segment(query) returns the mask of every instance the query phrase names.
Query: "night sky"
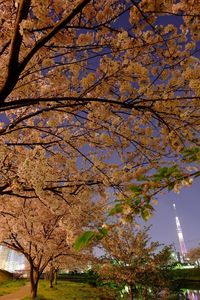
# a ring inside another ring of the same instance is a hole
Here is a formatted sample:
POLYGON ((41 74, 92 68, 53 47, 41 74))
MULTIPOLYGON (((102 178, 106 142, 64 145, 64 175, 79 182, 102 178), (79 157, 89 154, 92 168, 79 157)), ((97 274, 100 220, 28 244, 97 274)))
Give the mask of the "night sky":
POLYGON ((159 198, 158 205, 156 206, 156 210, 153 216, 148 223, 153 225, 150 232, 153 241, 158 241, 165 244, 174 244, 177 251, 180 251, 176 228, 173 205, 174 202, 176 204, 176 208, 180 221, 186 246, 187 250, 196 246, 200 246, 200 236, 199 232, 200 226, 200 203, 199 199, 200 191, 200 177, 196 179, 191 187, 184 188, 180 191, 180 195, 173 192, 167 193, 159 198))

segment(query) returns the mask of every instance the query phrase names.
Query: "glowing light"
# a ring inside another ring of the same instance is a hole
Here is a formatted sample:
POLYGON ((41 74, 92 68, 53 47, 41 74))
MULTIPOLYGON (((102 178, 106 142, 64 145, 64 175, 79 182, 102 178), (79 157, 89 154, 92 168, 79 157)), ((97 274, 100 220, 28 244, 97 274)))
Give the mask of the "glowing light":
POLYGON ((186 253, 187 255, 187 250, 185 244, 183 234, 180 223, 178 216, 176 214, 176 207, 174 203, 173 202, 174 212, 175 210, 175 215, 176 227, 179 241, 180 247, 180 251, 183 257, 185 257, 186 253))

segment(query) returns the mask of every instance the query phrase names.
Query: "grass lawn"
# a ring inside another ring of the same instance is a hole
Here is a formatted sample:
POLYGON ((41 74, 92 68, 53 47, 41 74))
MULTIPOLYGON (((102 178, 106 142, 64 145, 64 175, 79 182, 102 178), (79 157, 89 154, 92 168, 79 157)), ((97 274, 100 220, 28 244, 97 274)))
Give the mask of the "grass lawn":
POLYGON ((27 282, 27 280, 16 280, 12 279, 12 274, 6 271, 2 270, 0 270, 0 296, 2 296, 14 292, 20 287, 26 284, 27 282))
POLYGON ((16 291, 21 287, 25 285, 27 282, 27 280, 23 279, 19 279, 21 280, 8 280, 1 282, 0 283, 0 296, 1 296, 12 293, 16 291))
MULTIPOLYGON (((109 288, 105 287, 94 287, 88 284, 82 283, 78 283, 67 281, 58 281, 58 284, 54 287, 49 289, 49 285, 48 281, 42 280, 41 280, 39 284, 38 296, 38 300, 57 300, 55 299, 64 300, 112 300, 116 299, 116 295, 114 291, 109 288)), ((29 296, 22 299, 25 300, 29 300, 29 296)))

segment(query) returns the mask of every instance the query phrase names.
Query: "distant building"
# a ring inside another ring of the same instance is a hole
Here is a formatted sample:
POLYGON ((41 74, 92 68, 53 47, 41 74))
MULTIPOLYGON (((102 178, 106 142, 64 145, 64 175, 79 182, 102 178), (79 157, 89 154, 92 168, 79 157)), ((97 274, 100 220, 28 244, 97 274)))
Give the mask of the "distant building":
POLYGON ((26 266, 26 261, 25 257, 21 254, 17 253, 17 252, 6 247, 0 245, 0 269, 8 271, 12 273, 24 270, 26 266))

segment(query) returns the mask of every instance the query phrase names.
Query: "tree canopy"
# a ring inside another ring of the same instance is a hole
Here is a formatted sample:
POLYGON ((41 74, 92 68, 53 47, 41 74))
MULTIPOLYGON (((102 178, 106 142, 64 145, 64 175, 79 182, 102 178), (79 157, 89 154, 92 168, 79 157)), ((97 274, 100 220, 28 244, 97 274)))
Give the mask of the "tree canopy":
MULTIPOLYGON (((151 200, 154 195, 166 187, 178 189, 182 185, 191 183, 188 178, 199 175, 199 170, 195 164, 200 158, 199 142, 200 114, 199 100, 200 96, 199 82, 200 70, 199 52, 200 22, 199 14, 200 9, 198 0, 163 1, 157 0, 121 0, 50 0, 37 1, 33 0, 0 0, 0 117, 1 121, 0 138, 0 218, 13 218, 13 208, 28 201, 49 208, 54 215, 65 213, 72 207, 76 207, 74 214, 79 216, 82 222, 89 210, 86 199, 92 199, 91 207, 98 203, 103 209, 109 196, 112 201, 112 192, 119 201, 109 215, 121 212, 128 216, 141 211, 145 219, 152 207, 151 200), (190 168, 184 167, 191 162, 190 168)), ((99 223, 104 222, 104 215, 98 218, 99 223)), ((100 226, 99 233, 104 235, 104 230, 100 226)))
POLYGON ((187 256, 191 262, 196 263, 197 263, 198 267, 200 264, 200 247, 196 247, 191 249, 190 249, 188 253, 187 252, 187 256))
POLYGON ((104 209, 103 205, 104 201, 101 201, 95 204, 90 197, 84 198, 80 201, 71 201, 69 205, 65 205, 63 201, 58 202, 55 198, 50 195, 46 199, 41 196, 37 195, 37 190, 34 197, 32 191, 29 198, 28 195, 22 197, 11 195, 8 197, 2 196, 0 218, 1 226, 0 239, 0 243, 24 255, 27 261, 27 268, 30 269, 31 291, 31 299, 35 299, 37 294, 37 288, 39 279, 43 272, 56 266, 61 266, 66 269, 71 268, 71 265, 77 263, 80 265, 80 259, 86 264, 86 260, 91 256, 89 251, 85 250, 78 253, 74 251, 73 246, 76 237, 87 228, 92 228, 102 224, 102 216, 104 209))
POLYGON ((166 266, 170 261, 170 257, 171 251, 170 247, 166 247, 159 249, 159 242, 151 242, 148 233, 148 228, 138 228, 136 223, 134 222, 131 224, 118 224, 118 226, 113 228, 109 233, 102 241, 103 249, 105 250, 105 254, 102 258, 101 263, 96 267, 97 271, 104 280, 113 282, 122 288, 126 286, 129 288, 128 291, 131 299, 139 298, 146 299, 154 299, 159 297, 159 292, 168 286, 167 274, 165 271, 166 266))
MULTIPOLYGON (((43 190, 53 189, 58 194, 58 189, 74 184, 74 193, 78 193, 83 186, 100 186, 101 191, 109 186, 122 193, 129 183, 152 168, 157 168, 169 161, 179 163, 182 156, 182 150, 186 147, 198 147, 199 117, 199 43, 199 8, 198 1, 124 1, 109 0, 95 1, 90 0, 74 1, 45 1, 25 0, 15 1, 5 0, 0 2, 1 16, 0 72, 1 152, 3 168, 2 174, 1 195, 11 190, 16 194, 14 187, 22 185, 15 157, 19 153, 26 153, 22 160, 33 159, 32 152, 35 148, 45 152, 42 157, 47 160, 52 157, 51 169, 60 174, 56 187, 37 178, 43 190), (61 164, 68 166, 68 172, 57 172, 61 164)), ((23 191, 32 189, 23 182, 23 191)), ((28 172, 28 162, 23 172, 28 172)), ((38 174, 46 171, 38 170, 38 174)))

